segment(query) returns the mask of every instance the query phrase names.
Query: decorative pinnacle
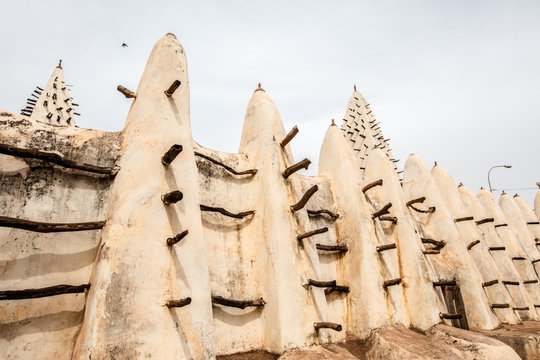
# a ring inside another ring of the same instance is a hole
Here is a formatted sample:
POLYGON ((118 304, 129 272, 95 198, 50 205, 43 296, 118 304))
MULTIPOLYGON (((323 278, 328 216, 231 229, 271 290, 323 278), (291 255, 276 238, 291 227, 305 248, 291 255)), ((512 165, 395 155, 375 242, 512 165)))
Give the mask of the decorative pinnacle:
POLYGON ((57 67, 58 68, 62 69, 62 58, 61 60, 60 58, 59 63, 57 67))
POLYGON ((458 188, 464 186, 461 181, 458 186, 458 188))
POLYGON ((335 123, 334 119, 330 120, 332 121, 331 126, 337 126, 335 123))
POLYGON ((438 166, 438 164, 436 160, 434 163, 434 167, 438 166))
POLYGON ((262 91, 266 91, 261 87, 261 83, 258 83, 258 88, 253 92, 262 91))
POLYGON ((505 191, 503 190, 501 194, 502 195, 506 195, 505 191))
POLYGON ((514 197, 519 197, 519 196, 516 192, 513 197, 516 198, 514 197))
POLYGON ((353 84, 354 91, 356 92, 357 91, 356 86, 356 84, 353 84))

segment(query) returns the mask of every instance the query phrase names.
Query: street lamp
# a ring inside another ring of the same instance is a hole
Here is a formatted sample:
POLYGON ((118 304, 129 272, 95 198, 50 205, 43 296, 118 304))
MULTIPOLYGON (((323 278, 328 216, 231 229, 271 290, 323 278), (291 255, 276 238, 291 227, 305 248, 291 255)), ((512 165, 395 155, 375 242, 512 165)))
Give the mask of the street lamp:
POLYGON ((490 191, 491 193, 492 191, 492 189, 490 181, 490 173, 492 170, 492 169, 500 167, 509 168, 513 167, 510 165, 498 165, 490 168, 488 172, 488 183, 490 191))

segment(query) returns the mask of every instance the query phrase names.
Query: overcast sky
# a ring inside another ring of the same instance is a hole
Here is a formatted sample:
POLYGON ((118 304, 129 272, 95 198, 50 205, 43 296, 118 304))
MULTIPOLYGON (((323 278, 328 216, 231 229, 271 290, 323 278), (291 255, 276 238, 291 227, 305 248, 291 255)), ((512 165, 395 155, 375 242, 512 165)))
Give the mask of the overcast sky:
MULTIPOLYGON (((310 158, 313 162, 308 173, 316 174, 320 147, 331 118, 341 121, 354 83, 370 103, 401 169, 410 152, 419 155, 430 168, 435 160, 449 171, 457 183, 462 182, 476 192, 480 186, 487 187, 487 172, 492 165, 511 164, 511 169, 494 169, 491 178, 493 187, 498 189, 533 188, 540 179, 540 1, 402 1, 257 1, 50 1, 0 0, 0 42, 2 58, 0 62, 0 109, 18 113, 37 84, 43 88, 61 57, 67 83, 73 84, 72 95, 80 106, 81 117, 76 119, 80 127, 117 131, 122 130, 131 102, 115 90, 121 84, 135 91, 149 54, 155 42, 167 32, 173 32, 184 46, 188 59, 191 96, 191 119, 194 139, 207 148, 237 153, 246 106, 259 81, 279 108, 286 130, 297 124, 300 132, 292 143, 295 159, 310 158)), ((531 204, 536 190, 517 191, 531 204)))

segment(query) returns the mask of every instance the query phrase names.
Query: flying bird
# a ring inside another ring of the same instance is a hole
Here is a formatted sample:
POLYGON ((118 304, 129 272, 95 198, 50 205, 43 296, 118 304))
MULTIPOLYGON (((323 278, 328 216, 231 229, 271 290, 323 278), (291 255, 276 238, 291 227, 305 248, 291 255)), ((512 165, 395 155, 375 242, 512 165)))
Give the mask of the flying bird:
POLYGON ((122 43, 122 47, 127 47, 129 46, 125 43, 122 43))

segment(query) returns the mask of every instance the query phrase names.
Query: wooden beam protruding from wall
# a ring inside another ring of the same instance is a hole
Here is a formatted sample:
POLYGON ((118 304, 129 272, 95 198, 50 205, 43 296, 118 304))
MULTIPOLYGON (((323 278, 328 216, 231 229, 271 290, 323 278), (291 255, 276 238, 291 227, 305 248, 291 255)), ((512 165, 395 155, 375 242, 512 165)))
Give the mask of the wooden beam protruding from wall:
POLYGON ((108 167, 92 165, 84 163, 80 163, 69 159, 65 159, 63 155, 53 152, 51 152, 20 148, 6 144, 0 144, 0 153, 17 157, 26 158, 31 158, 50 162, 63 167, 80 170, 92 173, 115 176, 121 168, 118 166, 108 167))
POLYGON ((201 211, 215 212, 219 212, 223 215, 234 218, 241 219, 247 216, 255 214, 255 210, 251 210, 237 213, 234 213, 230 212, 223 208, 219 207, 213 207, 201 204, 200 207, 201 211))
POLYGON ((104 221, 73 223, 49 223, 32 221, 9 217, 4 216, 0 216, 0 227, 11 227, 31 231, 44 233, 59 232, 84 231, 91 230, 97 230, 102 229, 106 222, 104 221))
POLYGON ((289 132, 285 137, 280 143, 280 146, 283 148, 297 135, 299 131, 296 125, 289 131, 289 132))
POLYGON ((318 185, 314 185, 310 188, 309 188, 299 201, 295 204, 291 206, 290 205, 291 212, 295 212, 302 209, 313 195, 318 191, 318 185))
POLYGON ((287 178, 294 173, 300 170, 301 169, 308 169, 308 168, 311 163, 312 162, 308 159, 306 158, 301 161, 295 164, 294 164, 283 171, 283 176, 285 179, 287 178))
POLYGON ((86 292, 90 289, 90 284, 74 285, 70 285, 63 284, 42 288, 32 289, 16 290, 12 290, 0 291, 0 300, 18 300, 38 298, 67 294, 80 293, 86 292))

